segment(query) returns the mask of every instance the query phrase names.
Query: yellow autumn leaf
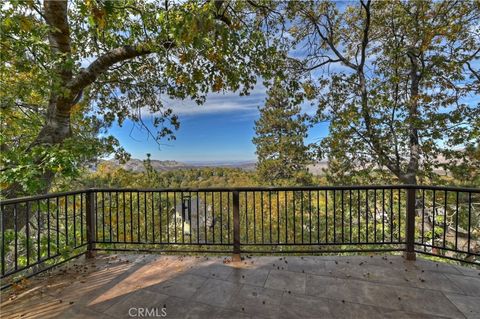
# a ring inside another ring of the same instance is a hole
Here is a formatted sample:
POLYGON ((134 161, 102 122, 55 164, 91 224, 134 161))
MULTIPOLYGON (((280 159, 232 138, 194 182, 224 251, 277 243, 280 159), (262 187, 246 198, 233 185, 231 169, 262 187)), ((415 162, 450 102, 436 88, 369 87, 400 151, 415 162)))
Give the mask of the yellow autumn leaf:
POLYGON ((29 18, 25 17, 21 17, 20 23, 20 27, 22 31, 28 32, 32 30, 33 26, 33 25, 32 21, 29 18))
POLYGON ((221 77, 217 76, 215 79, 215 81, 213 85, 213 91, 218 92, 222 89, 224 84, 223 85, 223 81, 221 77))
POLYGON ((71 109, 71 113, 72 115, 78 113, 80 110, 81 112, 81 106, 78 102, 77 104, 73 105, 71 109))

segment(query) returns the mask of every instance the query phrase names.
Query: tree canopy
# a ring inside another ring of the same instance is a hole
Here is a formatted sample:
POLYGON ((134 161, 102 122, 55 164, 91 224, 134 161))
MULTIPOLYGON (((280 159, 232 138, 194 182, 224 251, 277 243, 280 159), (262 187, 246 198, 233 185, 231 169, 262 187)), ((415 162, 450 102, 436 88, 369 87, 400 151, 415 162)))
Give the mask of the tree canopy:
POLYGON ((252 2, 206 1, 130 1, 35 1, 11 1, 1 7, 1 102, 2 130, 0 139, 2 171, 1 179, 4 196, 11 197, 27 192, 46 192, 55 175, 72 176, 87 160, 115 152, 118 158, 129 157, 115 138, 106 134, 109 126, 116 121, 121 125, 128 118, 142 126, 144 114, 152 114, 155 131, 149 131, 154 139, 174 138, 174 132, 179 126, 178 118, 169 107, 168 102, 173 99, 192 99, 199 104, 204 103, 207 92, 236 91, 246 95, 256 82, 259 74, 266 78, 270 76, 269 62, 275 55, 275 49, 267 42, 264 9, 252 2))
POLYGON ((448 170, 469 161, 468 150, 478 148, 480 121, 480 107, 477 99, 480 86, 479 58, 480 54, 480 3, 473 1, 366 1, 349 4, 343 7, 331 1, 313 1, 289 2, 286 9, 291 20, 289 31, 297 50, 305 54, 295 57, 291 65, 304 74, 302 83, 305 94, 315 100, 318 106, 317 120, 330 122, 329 135, 321 142, 322 150, 332 163, 330 173, 336 182, 350 183, 352 176, 384 168, 400 182, 413 184, 435 178, 434 170, 440 168, 448 170))

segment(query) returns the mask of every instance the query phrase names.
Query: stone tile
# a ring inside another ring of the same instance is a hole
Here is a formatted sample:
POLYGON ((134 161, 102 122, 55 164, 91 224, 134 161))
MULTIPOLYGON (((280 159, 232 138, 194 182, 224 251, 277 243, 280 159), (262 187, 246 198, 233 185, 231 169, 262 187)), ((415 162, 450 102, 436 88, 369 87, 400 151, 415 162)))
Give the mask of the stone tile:
POLYGON ((390 267, 398 268, 402 268, 404 260, 401 256, 393 255, 376 255, 373 254, 369 255, 344 256, 337 256, 333 255, 327 257, 329 258, 324 258, 324 256, 320 256, 320 259, 326 261, 335 261, 339 264, 357 264, 361 263, 380 266, 391 265, 390 267))
POLYGON ((343 319, 347 318, 364 319, 409 319, 413 318, 420 319, 427 319, 440 318, 436 316, 414 313, 409 313, 402 310, 389 309, 385 308, 372 306, 353 303, 345 302, 334 301, 330 301, 331 312, 334 318, 343 319))
POLYGON ((214 306, 224 307, 228 304, 238 291, 240 288, 240 286, 234 283, 216 279, 208 279, 197 291, 197 292, 193 297, 194 301, 200 302, 214 306))
POLYGON ((239 284, 246 284, 258 286, 263 287, 268 276, 270 270, 265 269, 245 268, 232 268, 232 272, 226 280, 232 282, 239 284))
POLYGON ((384 285, 376 283, 373 283, 355 280, 349 280, 347 284, 344 288, 344 292, 343 293, 350 301, 362 304, 376 306, 391 309, 401 309, 401 305, 395 290, 395 286, 384 285))
POLYGON ((410 263, 414 264, 417 269, 423 270, 436 271, 444 273, 453 274, 461 274, 461 273, 457 268, 455 265, 442 262, 438 262, 432 261, 419 257, 416 261, 410 263))
MULTIPOLYGON (((198 319, 216 317, 223 309, 209 305, 195 302, 191 304, 190 304, 188 300, 184 301, 188 304, 182 306, 187 306, 188 310, 184 317, 183 315, 181 318, 190 319, 198 319)), ((167 314, 167 318, 172 317, 174 316, 168 316, 168 311, 167 314)))
POLYGON ((237 268, 247 268, 262 269, 266 269, 270 270, 273 269, 273 264, 280 264, 280 259, 283 257, 266 256, 256 257, 251 257, 247 255, 242 261, 238 262, 233 262, 229 264, 230 267, 237 268))
POLYGON ((384 313, 388 311, 392 311, 396 312, 398 310, 387 310, 377 307, 372 306, 334 300, 330 300, 329 303, 330 310, 333 318, 344 319, 344 318, 369 319, 381 319, 385 318, 384 313))
POLYGON ((158 293, 152 292, 144 289, 136 291, 125 296, 116 303, 110 306, 104 313, 110 316, 117 318, 130 318, 129 313, 129 308, 150 308, 161 309, 169 296, 158 293))
POLYGON ((279 306, 278 318, 284 318, 288 319, 295 318, 332 318, 333 316, 330 305, 330 301, 327 299, 303 295, 284 293, 282 297, 281 302, 279 306))
POLYGON ((218 264, 211 263, 213 264, 202 264, 195 267, 190 270, 189 271, 190 274, 193 274, 210 278, 217 279, 225 280, 229 277, 233 270, 231 267, 221 264, 222 263, 218 264))
MULTIPOLYGON (((368 271, 369 264, 367 263, 368 259, 366 257, 362 258, 357 258, 353 260, 331 260, 325 261, 325 273, 321 274, 322 275, 340 278, 352 278, 363 279, 363 277, 368 271)), ((393 269, 388 269, 391 271, 396 271, 393 269)), ((373 265, 369 266, 372 267, 376 267, 373 265)))
POLYGON ((407 279, 408 272, 398 267, 381 266, 377 264, 370 263, 365 259, 351 263, 335 262, 330 261, 326 262, 326 268, 330 270, 327 276, 349 279, 355 279, 394 285, 410 286, 411 285, 407 279))
POLYGON ((213 315, 215 316, 210 316, 207 318, 224 319, 226 318, 231 319, 247 319, 252 318, 251 316, 243 312, 241 312, 234 310, 228 309, 224 309, 217 313, 213 315))
POLYGON ((147 287, 146 289, 163 294, 171 296, 175 296, 183 298, 190 298, 196 292, 198 288, 202 286, 207 279, 206 277, 189 274, 187 273, 161 283, 147 287))
MULTIPOLYGON (((407 312, 448 317, 449 318, 464 318, 463 314, 458 310, 455 306, 444 294, 439 291, 415 288, 397 287, 395 289, 401 304, 401 309, 407 312)), ((389 298, 384 300, 390 302, 389 298)))
POLYGON ((476 269, 436 262, 421 258, 413 262, 404 260, 401 256, 386 255, 281 257, 246 257, 243 261, 224 263, 224 257, 206 257, 129 254, 123 255, 100 254, 94 260, 79 259, 43 275, 33 277, 23 291, 15 291, 16 299, 9 300, 9 291, 2 291, 0 304, 3 318, 120 318, 128 318, 128 309, 132 306, 140 307, 161 308, 166 305, 169 318, 291 318, 295 317, 354 318, 480 318, 480 277, 476 269))
POLYGON ((85 308, 81 306, 74 306, 72 307, 71 307, 67 310, 59 314, 56 318, 73 319, 81 319, 86 318, 97 319, 95 318, 106 319, 111 318, 110 316, 85 308))
POLYGON ((368 256, 352 256, 355 257, 362 257, 360 258, 352 258, 352 261, 355 261, 362 262, 367 265, 386 267, 396 269, 403 269, 409 265, 409 262, 405 260, 402 256, 394 255, 373 255, 372 257, 368 256))
POLYGON ((475 297, 456 294, 446 294, 447 298, 468 318, 480 318, 480 297, 475 297))
MULTIPOLYGON (((348 281, 345 279, 323 276, 307 275, 306 280, 306 288, 305 293, 312 296, 328 298, 340 300, 350 300, 346 297, 349 293, 348 281)), ((354 299, 349 299, 352 301, 354 299)))
POLYGON ((197 303, 194 302, 194 301, 176 297, 168 297, 164 302, 162 306, 165 306, 165 310, 167 314, 168 315, 164 318, 185 318, 190 310, 190 307, 197 303))
POLYGON ((350 302, 393 309, 401 309, 401 305, 394 290, 395 286, 391 286, 368 282, 362 280, 346 279, 322 276, 307 275, 307 281, 306 294, 309 295, 323 298, 327 298, 343 302, 350 302), (384 302, 388 299, 388 303, 384 302))
MULTIPOLYGON (((137 292, 143 290, 150 285, 157 282, 157 280, 162 280, 161 278, 155 279, 149 274, 144 274, 141 268, 133 273, 129 273, 128 275, 119 277, 119 280, 110 282, 109 284, 98 287, 89 293, 84 294, 84 296, 78 300, 78 304, 83 304, 90 309, 102 312, 111 307, 112 305, 137 292)), ((95 285, 88 284, 87 286, 95 287, 95 285)))
POLYGON ((432 271, 418 272, 420 271, 409 271, 405 273, 406 277, 411 285, 415 287, 436 290, 447 292, 458 293, 462 293, 457 284, 453 281, 448 278, 444 273, 432 271))
POLYGON ((153 261, 152 265, 148 264, 142 265, 121 277, 121 280, 108 285, 100 290, 102 294, 95 300, 92 302, 97 302, 106 298, 110 299, 124 295, 169 281, 183 274, 185 270, 183 265, 177 265, 173 263, 161 266, 153 261))
POLYGON ((48 294, 54 297, 60 297, 65 300, 78 300, 86 295, 100 291, 117 283, 123 278, 124 274, 123 272, 116 272, 113 268, 110 272, 107 268, 106 269, 98 270, 86 277, 81 277, 77 278, 69 276, 67 281, 56 283, 52 283, 51 286, 54 289, 49 289, 48 294))
POLYGON ((289 292, 294 293, 305 294, 306 274, 286 271, 271 270, 269 274, 264 287, 285 291, 291 291, 289 292))
POLYGON ((480 297, 480 276, 477 278, 468 276, 460 275, 446 274, 447 277, 453 282, 454 282, 457 287, 459 287, 462 292, 467 295, 472 296, 480 297))
POLYGON ((283 258, 288 262, 284 264, 286 265, 281 264, 281 266, 284 266, 286 270, 293 272, 297 272, 309 274, 314 274, 325 275, 327 271, 325 265, 325 261, 319 259, 314 257, 290 257, 288 258, 283 258))
POLYGON ((114 295, 109 293, 99 295, 98 297, 88 302, 84 300, 88 298, 83 298, 78 302, 76 304, 85 308, 95 311, 99 312, 103 312, 128 297, 132 292, 125 294, 117 294, 114 291, 114 295))
POLYGON ((245 266, 246 267, 250 269, 264 269, 269 271, 272 270, 286 270, 288 266, 286 262, 285 263, 286 258, 280 257, 276 257, 275 259, 269 258, 265 260, 261 259, 256 259, 250 260, 252 261, 247 260, 245 266), (250 263, 253 262, 253 264, 250 263))
POLYGON ((113 269, 109 268, 101 269, 82 280, 77 280, 70 284, 59 289, 52 288, 49 293, 53 296, 66 302, 70 302, 74 301, 76 305, 82 305, 92 310, 101 312, 107 309, 113 304, 117 302, 127 295, 139 290, 144 286, 149 285, 152 280, 150 274, 144 271, 143 267, 135 266, 126 271, 113 269))
POLYGON ((474 277, 476 278, 480 278, 480 267, 474 266, 466 267, 460 266, 456 266, 455 268, 460 271, 463 275, 468 276, 474 277))
POLYGON ((72 307, 68 302, 61 302, 58 299, 38 293, 31 293, 31 294, 23 296, 9 302, 4 301, 2 295, 2 303, 0 309, 2 319, 13 318, 54 318, 66 310, 72 307))
POLYGON ((249 314, 256 318, 261 317, 272 318, 278 316, 279 306, 283 293, 282 291, 259 287, 254 286, 244 285, 232 300, 231 306, 229 306, 238 312, 249 314))

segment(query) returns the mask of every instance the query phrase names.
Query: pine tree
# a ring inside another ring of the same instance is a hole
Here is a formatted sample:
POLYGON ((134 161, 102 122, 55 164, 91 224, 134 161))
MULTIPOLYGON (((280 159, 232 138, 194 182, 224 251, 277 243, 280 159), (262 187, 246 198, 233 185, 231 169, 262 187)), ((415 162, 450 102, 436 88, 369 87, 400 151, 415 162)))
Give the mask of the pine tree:
POLYGON ((255 129, 256 135, 253 139, 253 142, 256 146, 256 153, 258 157, 257 169, 258 175, 262 183, 266 183, 270 185, 303 185, 311 183, 311 174, 307 171, 307 166, 312 158, 309 153, 309 147, 305 145, 305 138, 308 136, 307 115, 301 113, 300 101, 294 97, 290 96, 288 90, 284 88, 279 84, 275 84, 268 92, 268 97, 264 105, 260 110, 260 117, 255 123, 255 129))

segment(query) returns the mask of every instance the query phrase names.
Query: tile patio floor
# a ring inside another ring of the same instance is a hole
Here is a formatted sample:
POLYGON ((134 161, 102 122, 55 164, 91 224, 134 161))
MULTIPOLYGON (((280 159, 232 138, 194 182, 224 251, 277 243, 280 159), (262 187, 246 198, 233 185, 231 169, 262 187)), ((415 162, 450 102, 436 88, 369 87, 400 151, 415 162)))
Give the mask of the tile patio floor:
POLYGON ((365 256, 251 257, 237 263, 226 263, 223 257, 189 257, 158 255, 100 255, 92 260, 79 259, 49 273, 32 278, 22 290, 11 296, 12 291, 2 292, 1 318, 130 318, 129 313, 139 318, 138 308, 146 308, 158 317, 163 314, 161 309, 165 308, 167 318, 370 318, 480 318, 480 270, 419 259, 414 262, 407 262, 400 256, 365 256))

